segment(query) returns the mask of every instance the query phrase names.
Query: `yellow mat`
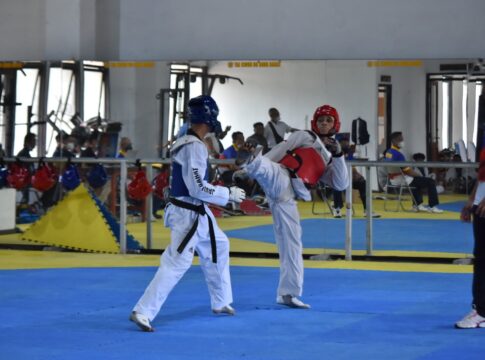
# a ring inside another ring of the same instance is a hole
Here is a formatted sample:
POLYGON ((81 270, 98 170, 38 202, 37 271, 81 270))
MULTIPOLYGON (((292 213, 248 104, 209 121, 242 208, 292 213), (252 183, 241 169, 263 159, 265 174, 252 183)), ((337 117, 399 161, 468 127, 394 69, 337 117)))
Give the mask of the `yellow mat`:
MULTIPOLYGON (((44 251, 6 250, 0 250, 0 270, 26 269, 103 267, 136 267, 151 266, 155 267, 159 265, 160 255, 136 255, 102 254, 44 251)), ((305 260, 304 264, 305 268, 336 269, 361 270, 388 271, 421 272, 450 273, 472 273, 472 266, 468 265, 417 264, 409 263, 374 262, 352 261, 315 261, 305 260)), ((263 259, 231 258, 231 266, 279 267, 279 261, 275 259, 263 259)), ((194 264, 199 264, 198 258, 194 257, 194 264)))
POLYGON ((119 253, 119 247, 116 241, 115 237, 88 191, 82 184, 79 187, 67 194, 65 198, 63 199, 23 233, 22 239, 52 246, 84 251, 96 252, 119 253))
MULTIPOLYGON (((457 220, 459 216, 458 212, 447 211, 441 214, 435 214, 404 212, 383 212, 383 200, 373 200, 374 211, 381 214, 383 218, 426 219, 457 220)), ((216 220, 223 231, 273 224, 271 216, 234 216, 216 220)), ((232 252, 263 253, 277 253, 276 245, 270 243, 234 238, 230 238, 232 252)), ((375 251, 373 255, 381 256, 428 257, 439 257, 454 258, 465 257, 466 254, 458 253, 454 254, 437 252, 403 251, 375 251)), ((164 227, 161 220, 152 222, 152 249, 164 249, 170 241, 170 230, 164 227)), ((146 223, 134 223, 126 225, 128 230, 143 246, 147 246, 147 236, 146 223)), ((299 202, 298 206, 302 219, 322 218, 333 219, 332 215, 312 215, 312 203, 299 202)), ((0 244, 27 244, 22 241, 19 234, 0 235, 0 244)), ((344 253, 343 249, 305 248, 304 254, 318 254, 324 252, 341 255, 344 253)), ((466 195, 441 195, 440 199, 442 203, 461 201, 466 199, 466 195)), ((354 219, 361 219, 363 210, 359 199, 354 199, 356 204, 354 206, 354 219)), ((318 211, 324 210, 325 203, 317 203, 318 211)), ((352 255, 365 255, 364 251, 353 251, 352 255)), ((28 229, 29 225, 19 225, 22 230, 28 229)), ((405 204, 408 209, 412 204, 405 204)), ((158 213, 163 215, 163 210, 158 213)))

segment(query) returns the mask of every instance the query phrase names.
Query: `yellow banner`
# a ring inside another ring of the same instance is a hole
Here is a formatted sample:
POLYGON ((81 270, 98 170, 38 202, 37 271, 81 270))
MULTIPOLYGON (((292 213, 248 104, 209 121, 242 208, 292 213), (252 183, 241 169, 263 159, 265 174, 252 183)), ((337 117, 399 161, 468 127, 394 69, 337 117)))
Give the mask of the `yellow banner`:
POLYGON ((106 62, 104 67, 111 68, 154 68, 155 66, 155 62, 106 62))
POLYGON ((21 62, 0 62, 0 68, 7 69, 19 69, 23 68, 23 63, 21 62))
POLYGON ((281 65, 281 61, 229 61, 226 65, 230 68, 269 68, 280 67, 281 65))
POLYGON ((419 60, 411 60, 397 61, 381 60, 379 61, 368 61, 367 65, 369 66, 367 67, 420 67, 423 65, 423 61, 419 60))

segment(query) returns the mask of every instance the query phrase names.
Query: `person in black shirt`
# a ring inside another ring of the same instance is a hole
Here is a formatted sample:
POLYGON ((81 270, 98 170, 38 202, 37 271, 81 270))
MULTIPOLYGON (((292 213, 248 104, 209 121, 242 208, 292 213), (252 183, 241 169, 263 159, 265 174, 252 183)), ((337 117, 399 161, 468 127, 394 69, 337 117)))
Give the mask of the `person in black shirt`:
MULTIPOLYGON (((24 140, 24 145, 22 149, 18 152, 16 156, 20 158, 31 158, 30 152, 35 148, 37 139, 35 134, 30 132, 25 135, 24 140)), ((29 189, 27 188, 22 191, 22 198, 21 203, 29 204, 30 200, 29 189)), ((32 175, 34 171, 34 163, 28 163, 28 169, 32 175)))
POLYGON ((18 157, 31 158, 31 154, 29 153, 36 147, 37 137, 36 139, 36 134, 30 132, 25 135, 24 140, 24 147, 18 152, 16 156, 18 157))
POLYGON ((91 134, 89 138, 86 143, 86 148, 81 151, 80 156, 81 157, 93 158, 97 156, 96 151, 97 153, 98 139, 98 133, 96 132, 92 134, 91 134))
POLYGON ((264 135, 264 124, 261 122, 257 122, 253 124, 254 134, 248 137, 247 140, 249 142, 253 142, 257 145, 261 145, 263 148, 262 153, 265 154, 268 150, 268 144, 267 140, 264 135))

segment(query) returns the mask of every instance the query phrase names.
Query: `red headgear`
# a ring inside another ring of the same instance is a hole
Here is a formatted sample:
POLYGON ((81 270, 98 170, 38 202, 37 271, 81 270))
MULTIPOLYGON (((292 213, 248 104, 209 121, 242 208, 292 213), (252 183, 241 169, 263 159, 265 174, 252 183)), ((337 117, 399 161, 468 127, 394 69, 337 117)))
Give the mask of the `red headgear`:
POLYGON ((320 132, 317 125, 317 119, 321 116, 325 115, 332 116, 334 119, 334 124, 333 131, 328 135, 334 135, 334 134, 339 132, 340 128, 340 122, 339 115, 336 109, 333 107, 329 105, 324 105, 322 106, 321 106, 316 109, 311 122, 311 126, 312 130, 318 134, 320 134, 320 132))
POLYGON ((138 170, 133 179, 127 186, 127 190, 129 197, 135 200, 143 200, 149 195, 152 190, 152 188, 146 177, 146 173, 142 170, 138 170))
POLYGON ((22 189, 26 187, 30 184, 30 177, 31 179, 30 171, 24 166, 19 163, 12 163, 9 167, 9 174, 7 177, 7 181, 10 186, 18 190, 22 189))
POLYGON ((31 182, 33 187, 39 191, 44 192, 52 188, 56 183, 57 179, 57 175, 55 171, 48 165, 44 163, 39 163, 39 166, 32 177, 31 182))

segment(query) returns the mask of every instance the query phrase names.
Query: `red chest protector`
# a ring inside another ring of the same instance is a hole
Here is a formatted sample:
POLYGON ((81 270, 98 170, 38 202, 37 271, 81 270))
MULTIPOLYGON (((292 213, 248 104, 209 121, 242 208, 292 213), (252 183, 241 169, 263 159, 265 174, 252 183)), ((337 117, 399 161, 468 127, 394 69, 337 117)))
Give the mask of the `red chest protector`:
POLYGON ((307 148, 299 148, 292 151, 288 151, 288 154, 279 163, 291 170, 306 184, 313 186, 316 184, 325 171, 325 164, 321 155, 312 147, 307 148))

